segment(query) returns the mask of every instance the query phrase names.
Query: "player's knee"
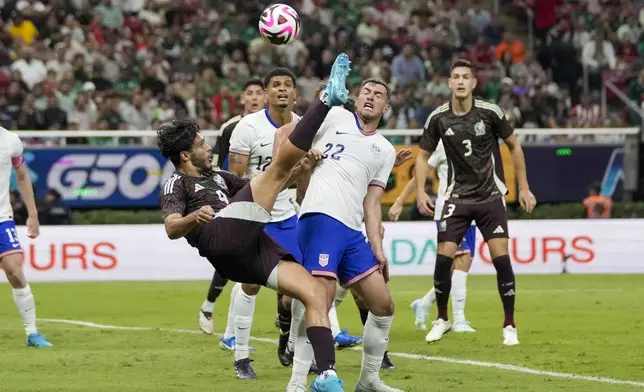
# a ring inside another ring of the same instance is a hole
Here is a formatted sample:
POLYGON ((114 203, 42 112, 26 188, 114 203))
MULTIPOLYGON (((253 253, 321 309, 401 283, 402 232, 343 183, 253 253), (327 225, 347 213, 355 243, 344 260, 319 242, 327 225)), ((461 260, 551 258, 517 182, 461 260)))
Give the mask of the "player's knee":
POLYGON ((461 271, 468 272, 471 266, 472 259, 471 258, 469 254, 464 254, 457 256, 454 260, 453 269, 461 271))
POLYGON ((371 307, 373 308, 368 310, 375 316, 382 317, 386 317, 393 316, 395 311, 395 306, 393 301, 390 296, 387 300, 381 301, 371 307))
POLYGON ((253 284, 242 284, 242 291, 246 294, 250 296, 254 296, 257 295, 260 290, 261 286, 253 284))
POLYGON ((5 258, 2 263, 2 268, 4 269, 8 282, 15 288, 22 288, 26 287, 27 283, 22 267, 22 262, 23 260, 21 255, 16 256, 12 255, 5 258))
POLYGON ((458 246, 455 242, 445 241, 443 241, 438 243, 437 251, 439 254, 449 256, 453 258, 456 253, 458 246))
POLYGON ((323 284, 315 280, 311 280, 313 281, 303 283, 307 286, 301 291, 298 298, 305 306, 308 311, 313 311, 318 310, 326 313, 327 305, 327 293, 326 289, 323 284))

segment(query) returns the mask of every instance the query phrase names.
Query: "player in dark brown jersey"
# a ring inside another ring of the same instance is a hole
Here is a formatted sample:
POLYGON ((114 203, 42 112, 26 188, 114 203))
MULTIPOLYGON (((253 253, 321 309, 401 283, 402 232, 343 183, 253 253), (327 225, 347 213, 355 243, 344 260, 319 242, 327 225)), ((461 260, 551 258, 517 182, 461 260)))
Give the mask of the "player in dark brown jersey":
MULTIPOLYGON (((327 302, 323 287, 299 264, 264 232, 264 225, 272 220, 270 214, 278 194, 287 186, 299 167, 306 166, 305 154, 312 161, 314 156, 307 155, 315 136, 331 107, 345 104, 349 95, 345 86, 350 63, 346 54, 339 54, 331 70, 331 80, 324 96, 314 103, 286 138, 276 133, 274 158, 265 171, 248 181, 222 171, 212 171, 212 150, 200 134, 198 126, 192 121, 176 120, 159 128, 157 141, 162 154, 173 162, 177 170, 163 187, 160 201, 165 217, 165 227, 169 238, 176 239, 183 237, 226 278, 242 283, 264 285, 300 300, 306 305, 307 335, 315 353, 319 374, 310 388, 314 392, 335 392, 344 390, 335 370, 335 357, 333 337, 329 326, 327 302)), ((250 366, 250 360, 246 358, 235 364, 237 374, 250 366)))
POLYGON ((530 213, 536 205, 536 199, 529 189, 524 155, 519 142, 503 112, 497 105, 473 98, 472 93, 477 83, 471 62, 457 59, 452 65, 449 83, 452 94, 451 100, 431 113, 426 122, 420 144, 420 151, 416 163, 416 187, 418 208, 421 213, 430 215, 434 206, 425 189, 428 168, 426 163, 441 139, 447 156, 448 174, 447 198, 439 225, 437 257, 434 274, 434 280, 438 309, 438 318, 425 339, 429 342, 439 340, 451 327, 446 313, 451 286, 451 269, 454 256, 461 241, 471 222, 475 221, 488 245, 497 274, 497 283, 505 314, 503 329, 503 345, 515 345, 519 343, 514 318, 514 309, 516 289, 515 279, 508 250, 508 221, 505 207, 504 196, 507 192, 499 156, 499 139, 503 139, 510 150, 515 168, 519 187, 519 199, 521 207, 530 213))

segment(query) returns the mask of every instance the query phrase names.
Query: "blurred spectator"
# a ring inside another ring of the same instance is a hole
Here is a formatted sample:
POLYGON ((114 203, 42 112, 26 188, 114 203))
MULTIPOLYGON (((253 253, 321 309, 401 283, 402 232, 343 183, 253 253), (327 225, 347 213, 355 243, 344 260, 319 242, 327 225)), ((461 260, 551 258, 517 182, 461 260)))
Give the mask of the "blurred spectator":
POLYGON ((410 42, 404 45, 401 53, 394 58, 392 64, 392 73, 395 80, 399 85, 404 86, 412 84, 424 83, 426 79, 425 73, 425 69, 421 60, 418 56, 414 54, 414 46, 410 42))
POLYGON ((13 219, 17 225, 25 225, 28 217, 28 213, 27 208, 25 204, 22 200, 20 195, 18 191, 12 190, 10 193, 10 203, 14 214, 13 219))
POLYGON ((506 56, 513 63, 518 63, 523 61, 525 57, 526 52, 526 48, 524 44, 519 40, 510 32, 503 33, 503 40, 496 46, 495 51, 495 58, 498 60, 503 60, 506 56))
POLYGON ((617 62, 614 45, 609 40, 605 40, 605 33, 603 29, 598 29, 595 33, 593 40, 586 43, 582 49, 582 63, 588 73, 588 82, 592 89, 600 89, 602 84, 602 72, 608 69, 615 69, 617 62))
POLYGON ((29 20, 24 19, 23 15, 19 12, 15 12, 12 17, 13 21, 9 26, 9 32, 12 38, 17 41, 18 45, 31 45, 36 37, 38 36, 38 30, 34 24, 29 20))
POLYGON ((587 94, 584 94, 581 98, 581 103, 572 108, 569 124, 569 127, 578 128, 585 128, 600 127, 604 125, 600 106, 597 102, 597 97, 593 103, 593 98, 587 94))
POLYGON ((611 198, 600 194, 600 185, 594 184, 589 187, 589 195, 583 200, 583 204, 586 209, 586 218, 591 219, 610 218, 612 211, 612 202, 611 198))
POLYGON ((38 206, 39 218, 41 225, 68 225, 73 224, 72 213, 70 209, 62 204, 62 197, 58 191, 50 189, 45 196, 44 200, 38 206))

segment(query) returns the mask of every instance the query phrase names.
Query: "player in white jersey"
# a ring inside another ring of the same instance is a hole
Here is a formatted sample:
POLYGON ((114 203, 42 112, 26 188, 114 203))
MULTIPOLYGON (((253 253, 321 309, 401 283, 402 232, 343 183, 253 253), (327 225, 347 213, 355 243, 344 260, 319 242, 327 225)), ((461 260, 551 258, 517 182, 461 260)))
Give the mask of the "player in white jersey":
MULTIPOLYGON (((332 108, 315 137, 312 148, 323 152, 322 160, 312 173, 300 211, 298 238, 302 253, 304 267, 327 288, 329 304, 333 302, 337 281, 355 291, 365 302, 370 312, 364 329, 362 370, 355 391, 399 391, 385 385, 380 379, 379 372, 386 348, 394 310, 394 305, 386 283, 388 279, 388 267, 382 244, 381 199, 396 158, 396 150, 376 129, 381 117, 389 108, 389 89, 382 81, 370 79, 363 82, 356 103, 356 113, 340 108, 332 108), (362 232, 363 220, 366 227, 367 239, 362 232)), ((307 371, 312 359, 311 349, 306 340, 305 328, 301 327, 296 344, 292 377, 287 391, 305 391, 307 371)))
MULTIPOLYGON (((475 332, 466 319, 464 310, 466 299, 466 286, 467 276, 475 253, 476 237, 476 226, 470 226, 457 252, 454 260, 452 278, 452 306, 454 323, 451 327, 452 332, 475 332)), ((447 159, 442 142, 439 142, 436 150, 431 156, 428 162, 429 168, 435 168, 439 182, 438 196, 435 203, 434 220, 438 227, 446 198, 448 168, 447 159)), ((426 330, 426 323, 431 305, 436 301, 435 289, 433 287, 423 298, 413 301, 411 306, 415 315, 415 326, 420 330, 426 330)), ((391 207, 388 214, 390 219, 396 223, 402 211, 404 201, 415 192, 415 177, 412 177, 402 192, 391 207)), ((442 337, 442 333, 437 335, 437 330, 432 329, 427 336, 427 341, 436 341, 442 337)))
POLYGON ((38 213, 33 192, 33 188, 23 156, 23 144, 17 135, 5 129, 0 127, 0 264, 4 270, 8 280, 13 288, 13 299, 23 320, 27 337, 26 341, 27 346, 38 347, 54 347, 38 331, 36 325, 36 313, 34 297, 24 275, 23 269, 24 253, 21 247, 17 233, 10 201, 10 179, 12 167, 15 171, 19 190, 28 210, 27 228, 29 238, 36 238, 39 234, 39 228, 38 213))

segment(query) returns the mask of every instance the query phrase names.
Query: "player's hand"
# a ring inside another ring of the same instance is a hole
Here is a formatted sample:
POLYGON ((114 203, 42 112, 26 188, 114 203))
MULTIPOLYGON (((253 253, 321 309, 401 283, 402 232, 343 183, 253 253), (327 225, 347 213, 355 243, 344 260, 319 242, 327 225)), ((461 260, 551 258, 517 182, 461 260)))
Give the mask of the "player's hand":
POLYGON ((375 257, 379 264, 379 269, 387 283, 389 280, 389 276, 388 261, 382 250, 381 251, 375 252, 374 253, 375 257))
POLYGON ((403 209, 403 205, 399 203, 395 202, 390 208, 388 212, 388 216, 391 221, 396 222, 397 222, 401 214, 403 209))
POLYGON ((396 153, 396 157, 394 165, 394 167, 397 167, 401 165, 405 162, 411 159, 412 150, 410 149, 405 149, 401 150, 396 153))
POLYGON ((214 219, 215 213, 211 206, 203 206, 196 212, 197 222, 199 224, 205 224, 209 223, 214 219))
POLYGON ((519 201, 521 206, 523 210, 529 213, 531 213, 534 209, 537 203, 536 198, 530 190, 520 190, 519 195, 519 201))
POLYGON ((434 203, 430 197, 426 192, 423 192, 417 196, 417 204, 419 211, 422 215, 429 216, 433 215, 434 207, 434 203))
POLYGON ((39 221, 37 217, 28 217, 26 222, 27 228, 27 236, 32 239, 34 239, 38 237, 40 233, 39 228, 40 226, 39 221))
POLYGON ((318 162, 322 160, 322 154, 319 150, 311 149, 301 161, 300 164, 303 170, 311 171, 316 166, 318 162))

